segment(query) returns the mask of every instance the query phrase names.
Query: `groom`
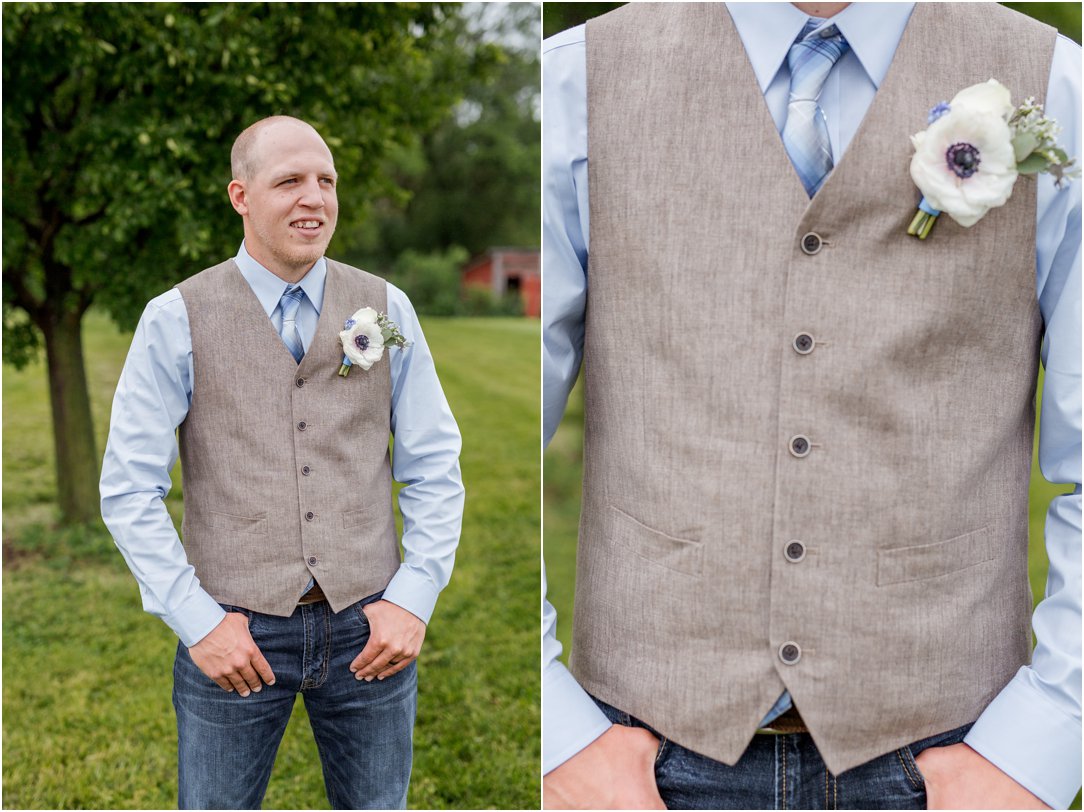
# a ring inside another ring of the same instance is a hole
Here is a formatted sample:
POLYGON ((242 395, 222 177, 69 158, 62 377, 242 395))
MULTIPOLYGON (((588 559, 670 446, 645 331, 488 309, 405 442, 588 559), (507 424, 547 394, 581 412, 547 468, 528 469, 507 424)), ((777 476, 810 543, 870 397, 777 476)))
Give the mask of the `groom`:
POLYGON ((304 699, 319 751, 329 800, 335 808, 405 808, 411 761, 417 678, 415 663, 439 592, 448 582, 460 531, 463 496, 458 460, 461 441, 416 317, 405 295, 381 279, 323 256, 338 221, 337 175, 330 150, 315 129, 299 119, 277 116, 256 122, 236 138, 228 199, 244 222, 244 239, 235 257, 195 275, 150 302, 140 320, 115 396, 101 483, 103 516, 138 583, 145 610, 163 619, 178 635, 173 694, 178 726, 179 800, 180 808, 258 808, 297 693, 304 699), (339 334, 350 315, 367 306, 388 315, 410 344, 385 351, 373 367, 338 375, 345 351, 339 334), (179 442, 184 488, 183 548, 164 504, 179 442), (398 498, 405 526, 400 555, 392 506, 392 479, 406 484, 398 498), (394 463, 389 458, 389 436, 394 436, 394 463))
POLYGON ((966 87, 996 77, 1019 103, 1032 95, 1066 128, 1058 140, 1080 157, 1079 48, 1047 27, 995 4, 630 4, 545 42, 543 60, 545 429, 552 434, 584 361, 584 478, 570 672, 559 663, 552 608, 547 607, 544 688, 545 804, 546 808, 1025 808, 1068 805, 1080 784, 1080 183, 1057 191, 1048 176, 1018 179, 1010 201, 967 230, 944 215, 925 242, 905 234, 919 196, 907 172, 912 134, 926 128, 928 109, 966 87), (1028 506, 1036 369, 1040 355, 1046 369, 1039 460, 1048 479, 1078 486, 1052 503, 1045 533, 1051 566, 1045 598, 1032 615, 1027 566, 1028 506))

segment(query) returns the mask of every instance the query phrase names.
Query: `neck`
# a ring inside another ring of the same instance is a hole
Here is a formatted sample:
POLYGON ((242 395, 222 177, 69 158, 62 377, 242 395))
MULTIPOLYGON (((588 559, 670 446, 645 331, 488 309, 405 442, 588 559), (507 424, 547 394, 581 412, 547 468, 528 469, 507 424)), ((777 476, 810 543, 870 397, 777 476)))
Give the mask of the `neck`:
POLYGON ((850 2, 836 3, 812 2, 799 3, 791 3, 797 8, 808 15, 823 18, 830 18, 850 5, 850 2))
POLYGON ((295 284, 301 281, 315 265, 317 260, 303 264, 292 264, 284 262, 273 255, 266 254, 258 248, 254 249, 246 238, 245 248, 249 255, 257 262, 270 272, 290 284, 295 284))

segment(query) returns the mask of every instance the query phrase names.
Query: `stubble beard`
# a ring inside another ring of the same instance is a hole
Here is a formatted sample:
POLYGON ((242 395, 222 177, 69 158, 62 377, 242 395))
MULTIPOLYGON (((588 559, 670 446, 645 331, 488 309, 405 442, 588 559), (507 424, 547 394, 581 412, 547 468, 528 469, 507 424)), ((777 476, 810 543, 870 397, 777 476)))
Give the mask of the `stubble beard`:
POLYGON ((323 225, 327 230, 326 237, 319 243, 308 245, 293 245, 286 241, 274 241, 263 229, 257 228, 257 234, 270 253, 274 260, 284 268, 294 273, 303 273, 307 271, 323 256, 334 233, 335 223, 327 222, 323 225))

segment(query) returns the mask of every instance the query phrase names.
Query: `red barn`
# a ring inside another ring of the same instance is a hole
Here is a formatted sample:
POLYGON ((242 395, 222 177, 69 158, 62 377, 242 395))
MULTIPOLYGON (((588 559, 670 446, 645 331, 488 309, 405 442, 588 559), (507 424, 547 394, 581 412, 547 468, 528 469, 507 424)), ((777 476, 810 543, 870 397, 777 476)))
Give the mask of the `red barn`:
POLYGON ((533 249, 509 248, 490 248, 483 254, 471 260, 463 269, 462 285, 482 287, 491 291, 498 299, 510 293, 518 293, 522 300, 524 316, 539 318, 541 313, 540 251, 533 249))

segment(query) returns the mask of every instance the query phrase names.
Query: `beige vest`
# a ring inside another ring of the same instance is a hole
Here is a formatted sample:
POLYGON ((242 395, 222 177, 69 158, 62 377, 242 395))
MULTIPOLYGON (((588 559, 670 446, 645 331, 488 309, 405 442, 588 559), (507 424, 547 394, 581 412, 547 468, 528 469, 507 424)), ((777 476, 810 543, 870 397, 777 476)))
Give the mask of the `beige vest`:
POLYGON ((357 269, 328 259, 323 305, 312 345, 298 366, 234 262, 229 260, 179 283, 191 328, 194 376, 191 408, 179 431, 185 505, 182 534, 185 551, 203 587, 218 601, 280 616, 291 615, 311 576, 318 580, 334 612, 385 587, 400 563, 393 512, 389 455, 391 382, 388 353, 367 372, 355 367, 346 379, 337 375, 344 354, 337 334, 350 314, 365 306, 387 312, 386 282, 357 269))
POLYGON ((1029 657, 1031 600, 1027 572, 1027 505, 1040 325, 1035 278, 1035 183, 1021 177, 1010 202, 967 230, 943 215, 926 242, 904 234, 920 196, 909 176, 910 135, 925 128, 928 109, 966 86, 995 77, 1013 91, 1014 102, 1045 95, 1056 32, 995 4, 917 4, 886 78, 848 149, 816 197, 809 200, 784 150, 737 32, 723 4, 632 4, 587 23, 587 64, 591 243, 585 349, 586 405, 584 493, 571 668, 585 688, 692 750, 733 765, 782 691, 789 690, 829 768, 837 773, 920 738, 973 721, 1029 657))

